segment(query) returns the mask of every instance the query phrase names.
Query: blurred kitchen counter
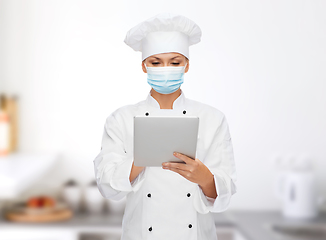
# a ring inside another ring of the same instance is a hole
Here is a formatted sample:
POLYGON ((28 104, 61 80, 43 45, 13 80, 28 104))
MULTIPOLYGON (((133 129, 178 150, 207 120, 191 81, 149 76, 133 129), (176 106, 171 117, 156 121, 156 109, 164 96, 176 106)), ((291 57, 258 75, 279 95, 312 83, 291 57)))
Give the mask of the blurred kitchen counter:
MULTIPOLYGON (((286 237, 286 235, 276 233, 271 229, 273 225, 282 226, 295 226, 293 227, 302 226, 323 226, 326 232, 326 212, 321 212, 318 217, 310 220, 288 219, 283 217, 281 211, 227 211, 220 214, 218 213, 214 213, 214 217, 215 221, 217 227, 225 225, 235 227, 241 234, 247 240, 283 240, 292 239, 312 240, 317 238, 305 238, 301 237, 299 238, 293 237, 295 238, 286 237)), ((326 240, 326 238, 322 238, 320 239, 326 240)))
MULTIPOLYGON (((220 213, 213 213, 213 215, 217 228, 226 227, 237 229, 246 240, 266 240, 287 239, 278 237, 271 231, 270 227, 272 224, 299 225, 322 224, 326 226, 326 212, 320 213, 318 217, 312 220, 294 220, 283 218, 281 212, 277 211, 228 211, 220 213)), ((0 220, 0 232, 5 229, 7 230, 23 228, 38 229, 58 229, 62 230, 64 229, 88 233, 93 232, 110 231, 118 233, 121 231, 122 214, 112 214, 94 215, 86 213, 80 213, 74 215, 71 219, 63 222, 43 223, 29 223, 9 222, 2 218, 0 220)))
POLYGON ((101 229, 106 230, 114 230, 121 231, 121 226, 123 214, 99 214, 79 213, 75 213, 70 219, 63 221, 52 222, 36 223, 38 222, 33 223, 19 222, 8 221, 2 217, 0 220, 0 233, 2 229, 17 228, 21 227, 26 228, 26 227, 33 228, 54 228, 80 230, 84 230, 86 231, 94 229, 99 230, 101 229))

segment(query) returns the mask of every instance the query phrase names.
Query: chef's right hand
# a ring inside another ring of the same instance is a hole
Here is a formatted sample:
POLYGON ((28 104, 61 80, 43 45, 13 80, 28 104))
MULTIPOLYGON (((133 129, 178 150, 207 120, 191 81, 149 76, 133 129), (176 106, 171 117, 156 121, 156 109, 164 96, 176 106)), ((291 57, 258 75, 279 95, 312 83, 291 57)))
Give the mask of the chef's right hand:
POLYGON ((137 176, 138 176, 140 172, 142 172, 145 167, 141 167, 137 166, 134 165, 134 162, 133 162, 131 171, 129 179, 131 183, 137 176))
POLYGON ((132 167, 141 171, 146 167, 135 166, 133 161, 132 167))

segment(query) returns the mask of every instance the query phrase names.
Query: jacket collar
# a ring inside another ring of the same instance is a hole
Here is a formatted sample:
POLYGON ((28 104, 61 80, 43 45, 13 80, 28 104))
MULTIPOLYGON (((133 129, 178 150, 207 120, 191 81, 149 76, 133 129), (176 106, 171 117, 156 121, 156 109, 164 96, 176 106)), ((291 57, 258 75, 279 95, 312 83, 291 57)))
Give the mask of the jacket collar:
MULTIPOLYGON (((181 94, 173 103, 173 110, 185 110, 185 96, 182 90, 180 88, 181 94)), ((150 91, 147 97, 146 101, 147 105, 148 105, 154 108, 159 109, 160 109, 160 106, 156 99, 151 96, 151 91, 150 91)))

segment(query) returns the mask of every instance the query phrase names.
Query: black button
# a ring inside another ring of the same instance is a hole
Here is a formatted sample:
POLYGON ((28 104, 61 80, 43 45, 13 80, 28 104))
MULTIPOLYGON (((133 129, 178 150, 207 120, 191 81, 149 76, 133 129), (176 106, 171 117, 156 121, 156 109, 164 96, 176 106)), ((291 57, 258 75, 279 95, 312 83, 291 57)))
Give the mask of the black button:
POLYGON ((148 116, 149 114, 147 111, 145 115, 148 116))
POLYGON ((149 194, 147 194, 148 197, 152 197, 151 196, 150 192, 149 194))
POLYGON ((189 224, 188 227, 191 228, 192 228, 192 224, 189 224))
POLYGON ((152 227, 151 228, 150 226, 149 231, 152 231, 152 227))
POLYGON ((192 194, 188 193, 187 196, 190 197, 191 195, 192 194))
POLYGON ((183 114, 186 114, 186 110, 185 111, 184 109, 183 114))

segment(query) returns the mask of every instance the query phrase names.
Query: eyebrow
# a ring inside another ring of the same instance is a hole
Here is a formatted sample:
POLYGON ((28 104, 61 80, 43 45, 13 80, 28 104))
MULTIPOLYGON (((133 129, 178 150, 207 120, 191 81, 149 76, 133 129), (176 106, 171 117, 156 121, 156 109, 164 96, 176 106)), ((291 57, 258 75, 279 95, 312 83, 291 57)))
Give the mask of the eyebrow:
MULTIPOLYGON (((177 56, 172 58, 171 59, 177 58, 182 56, 177 56)), ((153 58, 159 59, 161 58, 155 57, 150 57, 153 58)))

